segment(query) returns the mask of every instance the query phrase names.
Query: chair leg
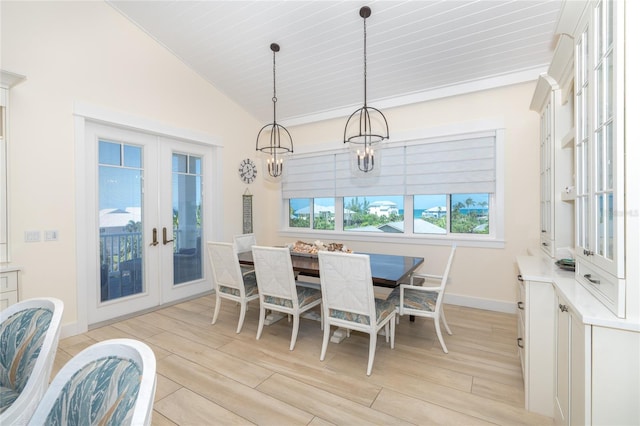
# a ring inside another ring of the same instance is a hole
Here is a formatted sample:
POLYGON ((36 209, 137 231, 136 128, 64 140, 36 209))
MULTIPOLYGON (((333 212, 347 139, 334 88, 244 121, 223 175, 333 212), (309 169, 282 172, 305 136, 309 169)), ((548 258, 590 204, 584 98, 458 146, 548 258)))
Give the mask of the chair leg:
POLYGON ((257 332, 256 336, 256 340, 259 340, 261 336, 263 329, 265 316, 266 314, 266 308, 265 310, 263 306, 260 306, 260 312, 259 323, 257 332))
POLYGON ((239 305, 241 305, 240 310, 240 316, 236 333, 239 334, 242 328, 247 308, 247 303, 248 302, 244 301, 239 305))
MULTIPOLYGON (((392 319, 388 322, 390 322, 391 334, 391 339, 390 337, 391 343, 391 348, 394 349, 395 345, 395 321, 396 320, 392 319)), ((394 315, 397 316, 397 315, 398 314, 394 315)))
POLYGON ((216 301, 215 306, 214 313, 211 324, 215 324, 217 320, 220 309, 221 303, 221 299, 217 293, 216 296, 216 301))
POLYGON ((377 333, 374 332, 370 333, 369 357, 368 361, 367 372, 367 376, 371 375, 372 368, 374 360, 375 352, 377 341, 377 333))
POLYGON ((385 342, 388 343, 389 343, 389 326, 390 328, 389 322, 387 322, 384 327, 385 333, 385 342))
POLYGON ((324 361, 328 344, 329 340, 330 330, 331 326, 328 323, 324 324, 323 340, 320 359, 322 361, 324 361))
POLYGON ((448 350, 444 342, 440 326, 439 318, 437 316, 434 320, 437 335, 442 348, 445 353, 448 353, 448 350))
POLYGON ((296 343, 299 326, 299 323, 300 319, 299 315, 293 315, 293 327, 290 346, 290 350, 291 352, 294 348, 296 343))
POLYGON ((445 317, 444 311, 441 307, 440 315, 441 317, 446 330, 449 335, 452 335, 452 333, 449 327, 445 317))

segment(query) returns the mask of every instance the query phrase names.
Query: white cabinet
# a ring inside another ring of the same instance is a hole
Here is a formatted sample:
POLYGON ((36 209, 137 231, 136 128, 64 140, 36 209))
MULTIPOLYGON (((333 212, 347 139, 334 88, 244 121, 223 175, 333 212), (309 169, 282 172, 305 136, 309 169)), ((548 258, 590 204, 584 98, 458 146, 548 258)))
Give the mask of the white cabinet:
POLYGON ((12 304, 17 303, 19 299, 18 294, 18 288, 19 270, 7 270, 0 272, 0 310, 3 310, 12 304))
POLYGON ((553 385, 553 374, 554 358, 553 354, 554 340, 554 291, 552 282, 526 280, 520 273, 517 285, 519 298, 518 305, 518 334, 517 343, 523 374, 525 394, 525 409, 548 416, 553 416, 553 396, 551 392, 553 385))
POLYGON ((557 424, 586 425, 590 417, 586 411, 590 404, 586 390, 589 386, 586 369, 587 364, 585 357, 590 350, 591 326, 583 324, 577 316, 573 313, 567 302, 560 296, 556 297, 555 365, 555 375, 554 398, 555 402, 554 411, 554 418, 557 424))
MULTIPOLYGON (((545 73, 540 76, 529 108, 540 113, 540 239, 541 249, 552 257, 568 257, 568 249, 574 248, 574 207, 572 202, 574 194, 573 159, 573 103, 571 88, 564 80, 560 82, 550 75, 545 73)), ((556 73, 558 78, 567 80, 566 67, 571 63, 573 43, 568 36, 562 36, 558 44, 549 72, 556 73)))
POLYGON ((8 136, 7 113, 9 101, 9 89, 16 84, 22 81, 26 77, 2 70, 0 72, 0 263, 9 262, 8 215, 8 136))
POLYGON ((576 229, 576 278, 603 303, 619 317, 625 318, 625 213, 624 149, 625 139, 624 106, 625 98, 624 63, 624 1, 596 1, 588 2, 579 21, 574 35, 575 49, 575 113, 576 229))
POLYGON ((554 419, 556 424, 573 425, 640 425, 640 331, 636 328, 630 330, 584 323, 572 305, 559 293, 557 297, 556 322, 555 380, 554 395, 555 402, 554 419))

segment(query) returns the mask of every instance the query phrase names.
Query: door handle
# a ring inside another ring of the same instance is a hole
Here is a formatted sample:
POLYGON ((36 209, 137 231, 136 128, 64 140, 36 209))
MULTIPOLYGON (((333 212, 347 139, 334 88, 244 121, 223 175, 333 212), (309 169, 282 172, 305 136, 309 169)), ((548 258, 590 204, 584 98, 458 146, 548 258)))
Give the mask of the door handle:
POLYGON ((172 239, 168 240, 167 237, 167 228, 165 227, 163 227, 163 244, 165 245, 169 243, 175 241, 172 239))
POLYGON ((158 237, 157 233, 157 229, 155 228, 153 228, 152 235, 153 240, 150 244, 150 246, 155 246, 159 244, 157 237, 158 237))
POLYGON ((600 284, 600 280, 598 279, 594 279, 591 274, 584 274, 583 276, 590 282, 594 284, 600 284))

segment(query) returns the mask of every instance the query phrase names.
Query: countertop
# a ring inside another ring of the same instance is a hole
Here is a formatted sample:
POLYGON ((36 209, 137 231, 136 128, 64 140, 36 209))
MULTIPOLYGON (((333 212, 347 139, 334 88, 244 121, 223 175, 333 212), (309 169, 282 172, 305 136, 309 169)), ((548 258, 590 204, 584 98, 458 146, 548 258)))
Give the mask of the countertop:
POLYGON ((516 258, 520 273, 523 280, 530 281, 547 282, 553 284, 557 291, 567 302, 572 310, 579 318, 585 324, 640 332, 640 320, 618 318, 577 281, 575 280, 573 272, 563 270, 556 266, 553 259, 545 255, 523 255, 516 258))

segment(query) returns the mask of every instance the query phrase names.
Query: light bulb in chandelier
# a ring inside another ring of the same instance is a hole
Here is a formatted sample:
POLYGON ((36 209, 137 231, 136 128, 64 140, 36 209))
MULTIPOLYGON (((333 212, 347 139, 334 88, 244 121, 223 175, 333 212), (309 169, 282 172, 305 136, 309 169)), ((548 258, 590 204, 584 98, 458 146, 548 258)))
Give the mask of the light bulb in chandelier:
POLYGON ((369 172, 373 170, 375 166, 375 159, 374 152, 373 148, 367 147, 362 152, 358 149, 356 153, 358 169, 363 172, 369 172))
POLYGON ((267 170, 269 175, 273 177, 277 177, 281 176, 283 169, 283 160, 282 158, 278 159, 274 157, 268 158, 267 161, 267 170))

